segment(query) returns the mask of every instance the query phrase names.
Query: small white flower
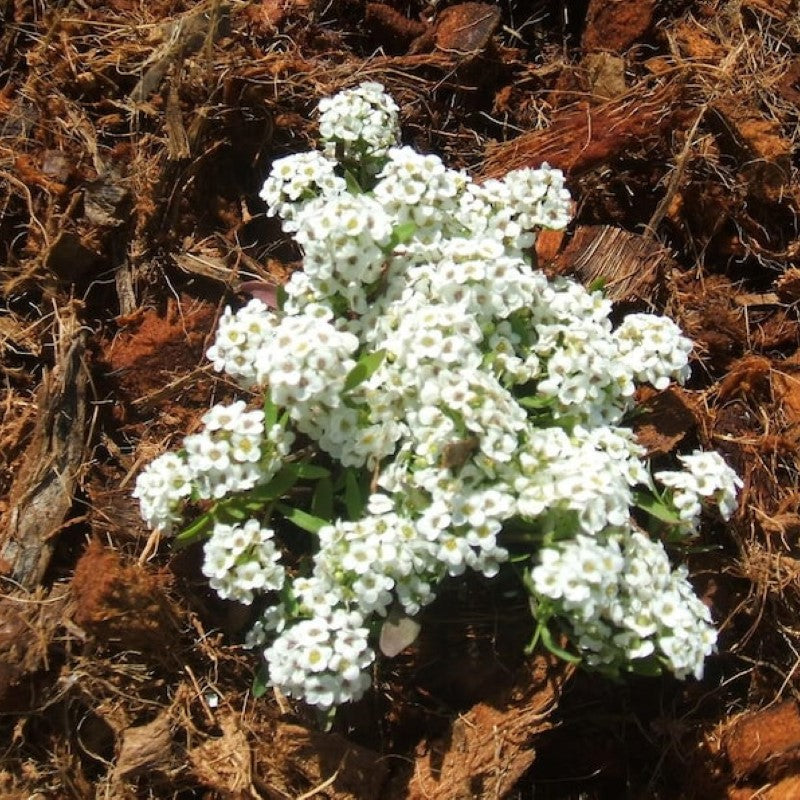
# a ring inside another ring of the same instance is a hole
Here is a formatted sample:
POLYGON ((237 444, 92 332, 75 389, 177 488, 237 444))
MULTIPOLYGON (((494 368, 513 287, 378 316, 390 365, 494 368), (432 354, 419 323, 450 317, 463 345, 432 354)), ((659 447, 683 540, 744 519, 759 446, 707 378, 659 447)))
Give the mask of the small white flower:
POLYGON ((369 496, 367 509, 370 514, 375 515, 379 515, 389 513, 394 510, 394 504, 391 498, 384 494, 374 493, 369 496))

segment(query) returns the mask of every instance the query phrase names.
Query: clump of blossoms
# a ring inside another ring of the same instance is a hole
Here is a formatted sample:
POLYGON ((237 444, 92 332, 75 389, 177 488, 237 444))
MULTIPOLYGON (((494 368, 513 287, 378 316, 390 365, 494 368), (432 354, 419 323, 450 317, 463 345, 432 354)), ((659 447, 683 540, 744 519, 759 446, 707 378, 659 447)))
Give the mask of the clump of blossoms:
POLYGON ((637 384, 648 383, 659 390, 688 378, 691 343, 668 318, 635 313, 614 326, 608 299, 565 278, 549 280, 532 265, 531 249, 540 230, 566 226, 571 204, 562 173, 545 165, 479 184, 436 158, 399 145, 397 106, 378 83, 366 83, 320 103, 321 151, 277 159, 260 193, 270 215, 279 215, 304 254, 304 270, 293 274, 274 309, 258 299, 223 314, 209 356, 215 368, 260 398, 260 409, 239 402, 210 409, 201 432, 185 438, 183 450, 158 457, 139 475, 135 492, 148 525, 170 531, 200 506, 178 537, 182 542, 205 536, 203 571, 221 597, 258 605, 258 617, 245 642, 263 653, 269 684, 323 709, 360 698, 369 686, 378 631, 384 653, 398 652, 413 636, 414 626, 402 626, 432 601, 442 580, 473 570, 491 579, 503 570, 518 570, 536 622, 534 641, 611 675, 630 670, 700 676, 716 639, 709 611, 693 592, 685 567, 672 565, 664 541, 675 547, 696 533, 704 508, 730 518, 741 481, 716 452, 680 455, 681 469, 651 472, 644 450, 625 423, 637 384), (309 534, 298 546, 297 527, 309 534))
POLYGON ((229 525, 217 522, 205 545, 202 571, 210 580, 210 584, 220 597, 248 604, 252 603, 256 592, 279 591, 283 586, 285 579, 285 569, 279 564, 280 554, 275 545, 273 531, 260 525, 257 519, 248 519, 243 525, 229 525))

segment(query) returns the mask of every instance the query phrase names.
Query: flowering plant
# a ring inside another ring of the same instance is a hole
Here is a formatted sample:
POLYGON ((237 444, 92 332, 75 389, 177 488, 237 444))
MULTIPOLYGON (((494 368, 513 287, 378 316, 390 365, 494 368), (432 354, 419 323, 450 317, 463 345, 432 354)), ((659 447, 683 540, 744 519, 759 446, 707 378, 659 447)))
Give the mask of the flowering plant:
POLYGON ((269 683, 322 709, 360 698, 368 688, 378 628, 384 652, 396 653, 412 639, 400 624, 432 601, 443 578, 474 570, 492 578, 502 569, 517 569, 531 600, 536 643, 612 675, 628 669, 699 676, 716 640, 709 611, 692 590, 685 567, 673 568, 662 540, 683 541, 696 530, 703 504, 731 516, 740 480, 716 453, 683 455, 683 470, 651 473, 644 450, 624 423, 638 382, 662 389, 687 377, 691 343, 667 317, 633 313, 614 328, 608 299, 565 278, 549 280, 532 266, 531 249, 539 230, 567 225, 571 201, 560 170, 522 169, 480 184, 431 156, 398 145, 398 108, 378 83, 365 83, 320 103, 322 150, 275 160, 260 196, 303 250, 305 269, 292 275, 273 309, 257 298, 222 315, 209 357, 216 368, 262 398, 262 407, 251 411, 244 401, 215 406, 203 417, 204 431, 185 439, 183 450, 158 457, 138 477, 135 492, 148 525, 171 531, 195 509, 204 511, 177 535, 180 542, 205 536, 203 570, 218 595, 261 608, 246 643, 264 653, 269 683), (300 548, 293 526, 310 534, 300 548))

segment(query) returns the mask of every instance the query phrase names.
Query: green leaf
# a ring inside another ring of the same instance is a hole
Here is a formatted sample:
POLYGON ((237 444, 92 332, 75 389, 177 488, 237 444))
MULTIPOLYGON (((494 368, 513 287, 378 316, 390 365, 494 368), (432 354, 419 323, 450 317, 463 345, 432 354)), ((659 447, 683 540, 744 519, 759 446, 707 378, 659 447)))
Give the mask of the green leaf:
POLYGON ((360 401, 355 400, 351 397, 344 395, 341 399, 342 404, 347 407, 355 411, 361 411, 365 409, 365 405, 360 401))
POLYGON ((532 571, 530 567, 523 569, 520 575, 521 582, 531 598, 535 598, 536 594, 535 585, 532 576, 532 571))
POLYGON ((541 631, 540 626, 537 626, 531 639, 525 647, 523 651, 526 656, 530 656, 535 650, 541 636, 541 631))
POLYGON ((262 513, 269 504, 269 502, 265 502, 258 500, 254 500, 247 496, 241 499, 241 507, 246 510, 248 517, 257 517, 262 513))
POLYGON ((517 401, 522 407, 535 410, 539 410, 551 407, 554 401, 552 397, 542 396, 530 396, 528 397, 518 398, 517 401))
POLYGON ((330 477, 323 477, 317 483, 312 500, 311 506, 311 510, 314 515, 322 519, 333 520, 334 505, 333 500, 333 486, 330 477))
POLYGON ((181 548, 190 544, 207 532, 213 525, 214 521, 213 510, 204 514, 176 535, 175 542, 177 548, 181 548))
POLYGON ((650 515, 663 522, 673 525, 680 524, 681 520, 676 511, 647 489, 637 489, 634 493, 634 502, 636 506, 650 515))
MULTIPOLYGON (((529 541, 537 541, 541 534, 541 525, 538 518, 531 519, 520 516, 514 516, 504 520, 502 535, 505 541, 507 534, 529 534, 529 541)), ((532 555, 529 551, 528 556, 532 555)))
POLYGON ((315 715, 317 728, 326 733, 331 732, 337 713, 337 706, 332 706, 331 708, 326 709, 315 707, 315 715))
POLYGON ((541 640, 546 649, 554 655, 559 658, 570 663, 578 663, 582 660, 580 657, 567 651, 555 643, 550 630, 545 624, 541 630, 541 640))
POLYGON ((272 400, 269 390, 265 391, 265 397, 263 406, 265 431, 269 431, 278 421, 279 407, 272 400))
POLYGON ((529 319, 524 318, 518 313, 513 313, 508 320, 511 325, 512 331, 520 338, 520 342, 524 345, 529 344, 531 339, 532 326, 529 319))
POLYGON ((348 392, 369 378, 380 366, 385 356, 385 350, 379 350, 374 352, 368 353, 362 356, 346 377, 344 385, 344 392, 348 392))
POLYGON ((590 293, 597 292, 601 292, 605 294, 606 283, 606 279, 602 277, 598 277, 588 285, 588 290, 590 293))
POLYGON ((629 671, 634 674, 647 677, 655 677, 660 676, 663 672, 662 665, 653 656, 645 659, 638 659, 629 663, 629 671))
POLYGON ((283 496, 297 483, 299 476, 287 466, 285 465, 269 482, 263 485, 257 486, 248 492, 246 499, 264 504, 271 502, 283 496))
POLYGON ((417 231, 417 225, 413 222, 409 221, 395 226, 392 231, 388 248, 390 250, 400 244, 404 244, 411 240, 417 231))
POLYGON ((246 520, 252 515, 246 506, 244 498, 231 498, 231 499, 218 505, 213 513, 216 520, 226 524, 232 524, 246 520))
POLYGON ((357 473, 354 469, 348 468, 345 473, 345 503, 349 520, 358 520, 363 516, 363 512, 366 505, 366 500, 361 490, 357 473))
POLYGON ((347 191, 351 194, 362 194, 363 190, 355 174, 348 169, 344 169, 344 176, 346 183, 347 191))
POLYGON ((306 462, 287 463, 286 467, 291 470, 300 478, 314 480, 329 477, 331 472, 326 468, 306 462))
POLYGON ((266 664, 262 664, 257 671, 254 677, 251 692, 253 697, 257 699, 263 696, 267 691, 269 687, 269 672, 266 664))
POLYGON ((326 520, 296 508, 281 503, 277 503, 276 507, 284 516, 288 520, 301 529, 313 534, 317 534, 322 527, 331 524, 326 520))
POLYGON ((288 296, 285 287, 281 285, 277 287, 276 294, 276 301, 278 310, 282 311, 284 307, 286 300, 288 296))

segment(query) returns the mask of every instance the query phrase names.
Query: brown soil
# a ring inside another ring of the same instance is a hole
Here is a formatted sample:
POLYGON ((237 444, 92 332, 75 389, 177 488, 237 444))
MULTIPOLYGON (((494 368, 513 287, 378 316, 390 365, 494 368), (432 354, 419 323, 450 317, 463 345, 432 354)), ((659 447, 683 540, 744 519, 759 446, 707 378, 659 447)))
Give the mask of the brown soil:
POLYGON ((501 798, 800 798, 800 475, 797 458, 800 437, 800 9, 797 0, 584 0, 482 3, 339 0, 84 0, 68 3, 4 1, 0 39, 0 241, 3 255, 0 330, 0 742, 0 796, 11 798, 501 798), (256 195, 274 157, 314 146, 316 101, 365 79, 380 80, 399 101, 406 142, 484 178, 545 160, 567 171, 577 213, 566 235, 543 236, 536 251, 544 269, 604 283, 621 310, 657 309, 671 315, 696 342, 692 381, 684 388, 640 395, 639 437, 656 458, 693 445, 720 450, 745 480, 739 510, 729 525, 708 524, 692 564, 694 579, 720 626, 720 647, 701 683, 637 678, 617 684, 520 651, 530 632, 526 609, 505 607, 498 589, 474 580, 465 590, 447 589, 429 612, 418 645, 376 669, 374 690, 323 732, 310 712, 275 693, 252 699, 253 657, 240 646, 249 611, 217 600, 201 578, 197 549, 178 552, 146 531, 129 491, 141 466, 196 428, 208 404, 232 395, 232 387, 208 370, 204 357, 219 311, 256 281, 278 284, 296 267, 296 255, 256 195))

